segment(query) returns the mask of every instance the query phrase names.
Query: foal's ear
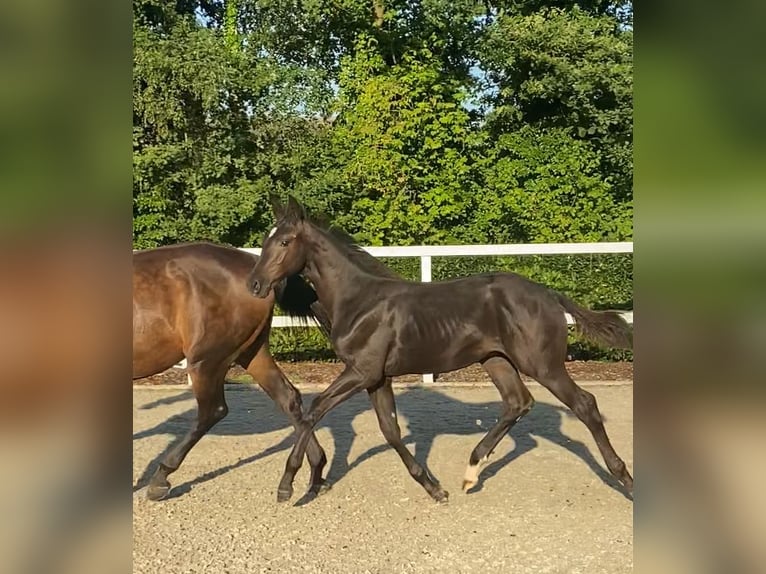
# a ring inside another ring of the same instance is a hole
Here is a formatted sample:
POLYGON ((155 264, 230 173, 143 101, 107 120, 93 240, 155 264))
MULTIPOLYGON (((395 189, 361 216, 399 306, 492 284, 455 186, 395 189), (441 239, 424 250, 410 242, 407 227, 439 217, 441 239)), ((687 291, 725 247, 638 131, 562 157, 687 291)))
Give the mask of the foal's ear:
POLYGON ((287 197, 289 197, 285 215, 290 218, 296 221, 303 221, 306 217, 306 213, 304 207, 291 195, 287 197))
POLYGON ((281 202, 279 198, 276 194, 271 193, 269 196, 269 200, 271 204, 273 212, 277 221, 281 220, 285 214, 286 208, 281 202))

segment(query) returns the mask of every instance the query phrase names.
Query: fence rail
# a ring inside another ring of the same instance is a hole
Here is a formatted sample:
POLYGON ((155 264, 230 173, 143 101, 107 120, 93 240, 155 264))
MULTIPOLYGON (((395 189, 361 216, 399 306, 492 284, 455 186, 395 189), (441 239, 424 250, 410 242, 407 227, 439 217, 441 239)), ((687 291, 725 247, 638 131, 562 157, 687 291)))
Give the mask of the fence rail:
MULTIPOLYGON (((500 256, 537 255, 605 254, 633 253, 633 242, 599 242, 597 243, 559 243, 535 244, 466 245, 418 246, 364 247, 367 252, 376 257, 420 257, 421 281, 432 282, 432 257, 500 256)), ((271 326, 276 328, 295 327, 305 325, 296 319, 284 316, 274 316, 271 326)), ((633 323, 633 311, 620 312, 628 323, 633 323)), ((241 248, 244 252, 260 255, 261 248, 241 248)), ((424 373, 423 378, 424 382, 433 382, 433 375, 424 373)), ((573 318, 565 312, 568 323, 573 325, 573 318)), ((185 360, 175 366, 182 368, 186 367, 185 360)), ((310 320, 309 325, 317 323, 310 320)))

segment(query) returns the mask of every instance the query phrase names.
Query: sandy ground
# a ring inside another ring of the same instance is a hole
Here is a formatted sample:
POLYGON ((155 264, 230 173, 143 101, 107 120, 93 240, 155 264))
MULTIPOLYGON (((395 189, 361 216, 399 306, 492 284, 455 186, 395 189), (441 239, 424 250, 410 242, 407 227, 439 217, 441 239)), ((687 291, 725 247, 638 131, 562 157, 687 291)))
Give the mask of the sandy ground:
MULTIPOLYGON (((589 431, 542 387, 529 385, 538 404, 500 443, 474 492, 465 495, 460 488, 469 453, 495 420, 499 409, 498 392, 491 386, 435 386, 431 389, 404 386, 397 389, 399 420, 407 444, 450 493, 449 504, 437 505, 408 474, 396 453, 385 444, 366 396, 357 396, 335 409, 321 423, 316 435, 328 454, 331 491, 307 503, 296 505, 309 479, 306 463, 296 478, 296 496, 287 504, 275 503, 276 488, 293 438, 285 418, 264 393, 248 385, 227 385, 228 417, 200 441, 171 479, 173 486, 168 500, 148 502, 143 486, 159 454, 192 423, 195 404, 187 388, 134 386, 133 533, 134 573, 189 573, 322 572, 330 573, 485 572, 598 574, 632 572, 633 563, 632 503, 609 476, 589 431)), ((589 384, 586 388, 596 395, 615 449, 633 469, 633 389, 631 384, 589 384)), ((302 387, 305 405, 318 389, 302 387)))

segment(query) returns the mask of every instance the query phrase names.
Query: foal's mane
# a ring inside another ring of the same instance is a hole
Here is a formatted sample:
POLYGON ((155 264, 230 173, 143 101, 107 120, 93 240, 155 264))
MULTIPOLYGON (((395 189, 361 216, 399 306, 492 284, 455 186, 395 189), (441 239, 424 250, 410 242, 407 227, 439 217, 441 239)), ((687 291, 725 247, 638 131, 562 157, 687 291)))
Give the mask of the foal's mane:
POLYGON ((350 260, 359 268, 364 271, 375 276, 400 279, 401 277, 357 244, 352 236, 340 228, 332 226, 325 217, 308 217, 306 221, 319 231, 350 260))

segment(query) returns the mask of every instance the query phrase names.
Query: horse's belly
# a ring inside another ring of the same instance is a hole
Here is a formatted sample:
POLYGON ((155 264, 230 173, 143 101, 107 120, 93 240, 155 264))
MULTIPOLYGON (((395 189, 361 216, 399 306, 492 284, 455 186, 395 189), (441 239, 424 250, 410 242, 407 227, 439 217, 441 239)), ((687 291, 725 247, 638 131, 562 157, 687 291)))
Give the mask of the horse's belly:
POLYGON ((146 314, 134 313, 133 320, 133 378, 135 379, 153 375, 163 371, 180 362, 184 358, 181 342, 165 322, 146 314))
POLYGON ((424 337, 410 341, 406 344, 399 344, 390 352, 387 358, 385 371, 387 376, 397 376, 407 374, 444 373, 463 368, 482 360, 493 352, 494 345, 487 345, 488 341, 479 336, 459 336, 443 338, 432 338, 424 337))

